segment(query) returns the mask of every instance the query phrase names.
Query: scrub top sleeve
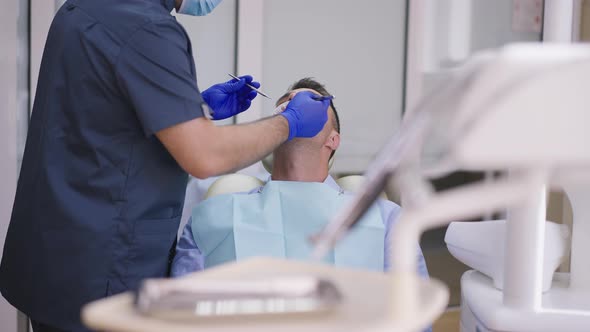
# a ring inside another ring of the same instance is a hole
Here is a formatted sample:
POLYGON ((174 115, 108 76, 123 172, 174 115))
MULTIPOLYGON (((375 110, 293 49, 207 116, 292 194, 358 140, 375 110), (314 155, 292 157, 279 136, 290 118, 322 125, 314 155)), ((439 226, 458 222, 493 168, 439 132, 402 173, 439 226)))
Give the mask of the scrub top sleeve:
POLYGON ((190 49, 190 43, 184 31, 177 22, 170 20, 148 23, 135 32, 120 51, 116 64, 116 75, 123 94, 129 101, 136 114, 147 137, 165 128, 203 116, 203 101, 197 86, 195 68, 190 49))

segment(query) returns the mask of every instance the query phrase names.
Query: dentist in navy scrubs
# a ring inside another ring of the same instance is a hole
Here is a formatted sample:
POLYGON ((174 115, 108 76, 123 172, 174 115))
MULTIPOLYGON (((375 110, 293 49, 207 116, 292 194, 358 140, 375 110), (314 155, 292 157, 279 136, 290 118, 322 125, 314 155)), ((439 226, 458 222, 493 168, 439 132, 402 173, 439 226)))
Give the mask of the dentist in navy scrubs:
POLYGON ((249 124, 219 127, 211 121, 230 117, 247 109, 256 93, 245 85, 261 86, 249 76, 215 85, 200 93, 197 84, 190 40, 186 32, 171 13, 174 8, 180 14, 204 15, 212 11, 221 0, 69 0, 59 10, 52 23, 45 46, 21 172, 0 268, 0 291, 9 302, 30 317, 34 331, 87 331, 80 321, 80 308, 88 302, 132 289, 145 277, 167 277, 182 210, 188 173, 200 178, 226 173, 244 167, 261 159, 285 141, 298 137, 313 137, 321 130, 327 119, 328 101, 315 101, 310 94, 297 94, 284 113, 249 124))

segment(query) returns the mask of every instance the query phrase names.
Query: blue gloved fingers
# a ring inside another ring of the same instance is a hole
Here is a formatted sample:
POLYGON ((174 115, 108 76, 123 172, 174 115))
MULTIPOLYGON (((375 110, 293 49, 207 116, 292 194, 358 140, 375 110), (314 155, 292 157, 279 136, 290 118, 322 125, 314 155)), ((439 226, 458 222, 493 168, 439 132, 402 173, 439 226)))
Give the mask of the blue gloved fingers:
POLYGON ((289 103, 286 108, 280 115, 281 115, 288 119, 290 132, 288 140, 297 137, 314 137, 322 130, 328 118, 327 111, 330 101, 328 100, 314 100, 313 97, 318 95, 310 91, 304 91, 297 93, 289 103))
POLYGON ((256 91, 252 90, 246 95, 246 99, 249 100, 253 100, 258 95, 256 91))
MULTIPOLYGON (((246 79, 246 84, 248 84, 258 89, 261 85, 259 82, 255 81, 253 81, 253 77, 249 75, 248 75, 239 76, 240 80, 244 79, 245 81, 246 79)), ((227 82, 229 83, 233 83, 238 81, 235 79, 231 80, 227 82)))
MULTIPOLYGON (((240 109, 243 111, 247 110, 251 105, 251 101, 257 97, 258 93, 250 88, 251 87, 246 86, 237 91, 237 95, 238 101, 240 105, 240 109)), ((256 88, 260 88, 260 83, 253 80, 252 76, 246 75, 239 78, 244 79, 248 82, 248 84, 256 88)))
POLYGON ((241 108, 245 110, 247 110, 251 105, 251 101, 249 100, 247 100, 241 103, 241 108))
MULTIPOLYGON (((238 91, 245 87, 247 82, 245 79, 240 79, 238 82, 234 79, 231 81, 221 84, 224 91, 224 92, 229 93, 237 92, 238 91)), ((249 89, 248 87, 245 88, 249 89)))
POLYGON ((249 83, 249 84, 258 89, 258 87, 259 89, 261 85, 260 83, 256 81, 253 81, 249 83))
POLYGON ((201 92, 201 95, 204 101, 212 108, 214 108, 215 100, 216 98, 219 94, 219 85, 217 84, 212 86, 205 90, 201 92))
POLYGON ((236 97, 239 103, 241 104, 246 101, 251 101, 256 98, 257 94, 257 92, 253 90, 249 89, 248 90, 250 91, 245 91, 243 92, 241 91, 236 94, 236 97))
POLYGON ((319 107, 322 105, 326 107, 326 111, 330 103, 330 99, 322 100, 318 100, 315 98, 321 97, 316 93, 306 90, 295 93, 289 102, 287 106, 300 107, 298 106, 306 105, 312 108, 319 107))
POLYGON ((323 99, 318 101, 322 104, 326 111, 326 117, 327 115, 327 110, 330 105, 331 99, 323 99))
MULTIPOLYGON (((237 92, 238 98, 241 104, 244 100, 248 100, 250 101, 256 98, 258 94, 254 90, 247 86, 245 86, 237 92)), ((252 87, 258 88, 260 87, 260 83, 258 82, 253 81, 249 83, 252 87)))
MULTIPOLYGON (((258 89, 261 85, 259 82, 255 81, 253 81, 253 77, 249 75, 242 75, 244 76, 239 76, 240 80, 245 80, 246 82, 246 84, 250 85, 258 89)), ((233 83, 237 82, 236 78, 231 80, 226 83, 233 83)))
POLYGON ((253 82, 253 77, 250 75, 242 75, 244 76, 239 76, 240 79, 243 79, 247 82, 245 83, 251 84, 252 80, 253 82))
POLYGON ((256 98, 257 93, 245 84, 249 84, 255 87, 259 87, 260 83, 253 81, 253 77, 249 75, 245 75, 237 79, 232 79, 226 82, 217 84, 202 92, 202 96, 205 101, 213 111, 213 119, 218 120, 225 119, 240 113, 246 110, 250 107, 252 99, 256 98))

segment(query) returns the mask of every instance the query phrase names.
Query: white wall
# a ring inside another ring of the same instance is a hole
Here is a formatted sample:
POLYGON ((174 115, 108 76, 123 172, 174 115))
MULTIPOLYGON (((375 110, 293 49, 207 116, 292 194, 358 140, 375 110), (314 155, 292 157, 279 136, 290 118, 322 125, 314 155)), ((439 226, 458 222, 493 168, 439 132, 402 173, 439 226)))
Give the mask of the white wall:
POLYGON ((36 91, 37 82, 43 51, 49 28, 55 13, 59 7, 57 1, 41 0, 30 0, 30 64, 31 100, 30 107, 32 111, 33 102, 36 91))
MULTIPOLYGON (((0 235, 0 248, 4 248, 4 242, 11 214, 17 180, 19 157, 22 153, 23 144, 24 140, 17 139, 18 135, 22 135, 26 132, 28 109, 28 59, 27 55, 28 49, 28 2, 22 1, 16 6, 12 6, 13 10, 6 10, 0 11, 0 39, 2 46, 0 53, 0 111, 0 175, 0 235)), ((2 298, 0 298, 0 326, 2 331, 12 332, 17 330, 17 311, 2 298)))
POLYGON ((474 17, 472 25, 471 50, 474 51, 489 48, 498 47, 513 42, 537 42, 541 40, 541 32, 525 31, 519 29, 515 29, 513 25, 513 2, 516 0, 496 0, 492 1, 486 0, 473 0, 472 12, 474 17))
MULTIPOLYGON (((235 64, 236 23, 237 5, 235 0, 226 0, 221 2, 215 10, 209 15, 202 17, 195 17, 187 15, 176 15, 177 19, 184 27, 191 40, 196 67, 198 87, 202 91, 214 84, 230 80, 228 73, 235 74, 235 64)), ((215 122, 220 125, 233 123, 233 119, 215 122)))
POLYGON ((202 17, 195 17, 187 15, 176 15, 177 19, 183 26, 191 39, 193 52, 195 60, 199 87, 202 91, 213 84, 232 79, 226 73, 234 73, 235 67, 236 0, 223 0, 210 15, 202 17))
MULTIPOLYGON (((518 17, 528 19, 537 14, 537 9, 530 7, 536 5, 529 0, 412 0, 410 30, 409 42, 410 46, 409 56, 410 62, 408 84, 409 104, 414 105, 420 96, 426 95, 448 80, 448 69, 455 66, 477 51, 500 47, 511 42, 539 42, 541 38, 540 27, 519 23, 518 17), (515 16, 514 10, 517 3, 523 8, 521 16, 515 16)), ((539 6, 539 14, 543 11, 539 6)))
MULTIPOLYGON (((282 95, 293 82, 304 77, 311 76, 326 84, 327 89, 336 96, 335 103, 340 115, 342 126, 342 144, 336 156, 333 172, 363 172, 381 146, 398 127, 401 117, 403 82, 405 23, 405 0, 390 1, 368 0, 362 2, 335 0, 265 0, 263 9, 262 82, 265 92, 275 99, 282 95)), ((263 102, 263 114, 268 115, 273 111, 275 100, 263 102)), ((243 72, 248 68, 240 68, 243 72)))

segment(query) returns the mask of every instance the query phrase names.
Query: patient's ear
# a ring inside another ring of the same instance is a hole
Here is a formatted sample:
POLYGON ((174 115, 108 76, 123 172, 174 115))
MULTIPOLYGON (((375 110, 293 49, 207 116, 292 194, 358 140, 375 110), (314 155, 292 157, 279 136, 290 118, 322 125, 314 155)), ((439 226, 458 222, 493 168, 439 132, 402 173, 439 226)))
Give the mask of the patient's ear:
POLYGON ((333 130, 329 136, 328 137, 325 143, 325 146, 329 147, 330 149, 334 151, 337 150, 340 144, 340 134, 334 130, 333 130))

